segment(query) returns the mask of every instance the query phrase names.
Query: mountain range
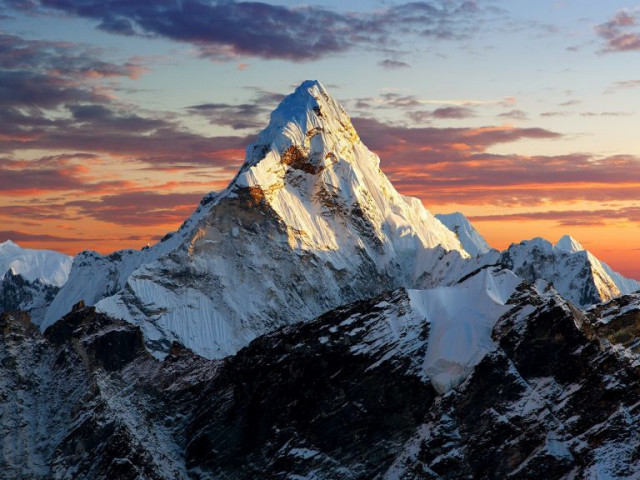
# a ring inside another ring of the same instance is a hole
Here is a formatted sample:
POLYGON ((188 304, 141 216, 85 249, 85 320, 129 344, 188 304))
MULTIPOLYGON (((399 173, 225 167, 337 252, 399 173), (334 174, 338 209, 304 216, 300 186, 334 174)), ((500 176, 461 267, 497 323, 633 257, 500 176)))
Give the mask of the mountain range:
POLYGON ((621 276, 567 235, 554 245, 541 237, 515 244, 503 251, 492 249, 462 213, 432 215, 418 199, 401 196, 380 169, 380 159, 363 144, 344 109, 318 81, 306 81, 282 101, 255 142, 247 147, 245 162, 226 189, 206 195, 181 228, 147 249, 118 251, 106 256, 86 250, 73 258, 54 252, 23 249, 10 241, 0 244, 0 313, 0 428, 4 439, 0 467, 11 478, 285 478, 294 479, 631 478, 640 467, 640 441, 635 432, 639 375, 640 282, 621 276))

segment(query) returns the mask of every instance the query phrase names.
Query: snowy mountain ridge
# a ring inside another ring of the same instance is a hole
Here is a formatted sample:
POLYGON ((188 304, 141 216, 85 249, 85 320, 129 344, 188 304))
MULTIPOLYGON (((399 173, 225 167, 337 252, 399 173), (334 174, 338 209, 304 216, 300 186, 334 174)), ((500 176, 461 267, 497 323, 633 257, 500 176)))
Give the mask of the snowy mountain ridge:
POLYGON ((10 240, 0 243, 0 312, 20 310, 28 313, 34 323, 38 324, 42 322, 46 312, 59 289, 67 280, 72 264, 73 258, 55 251, 22 248, 10 240))
POLYGON ((498 264, 513 271, 522 278, 530 283, 534 283, 539 278, 553 283, 559 293, 579 307, 585 307, 610 300, 624 294, 629 294, 640 290, 640 282, 625 277, 587 251, 578 241, 569 235, 562 236, 555 245, 543 238, 539 237, 510 245, 506 250, 499 252, 490 248, 484 239, 461 212, 447 215, 435 215, 456 234, 466 250, 476 257, 475 261, 479 264, 489 265, 498 264))
POLYGON ((9 271, 16 275, 20 275, 26 280, 32 282, 37 280, 43 284, 57 287, 61 287, 67 281, 73 260, 73 257, 54 251, 21 248, 22 247, 10 240, 0 243, 0 277, 9 271))
POLYGON ((628 294, 640 289, 640 282, 627 278, 616 272, 585 249, 575 240, 569 236, 563 236, 555 246, 543 238, 537 238, 512 245, 500 255, 500 263, 531 283, 540 278, 552 282, 558 293, 578 307, 584 307, 608 301, 623 294, 628 294))

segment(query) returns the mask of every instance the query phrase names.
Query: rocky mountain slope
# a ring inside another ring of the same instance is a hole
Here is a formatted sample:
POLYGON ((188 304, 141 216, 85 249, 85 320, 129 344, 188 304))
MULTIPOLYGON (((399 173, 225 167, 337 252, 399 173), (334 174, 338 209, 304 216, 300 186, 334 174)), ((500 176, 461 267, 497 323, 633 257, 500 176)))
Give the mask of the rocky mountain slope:
POLYGON ((246 161, 227 189, 204 198, 195 214, 175 236, 143 253, 118 252, 118 258, 78 256, 69 280, 46 315, 45 328, 66 312, 73 302, 82 300, 113 316, 140 325, 151 349, 165 352, 173 340, 178 340, 209 359, 233 354, 255 337, 298 319, 310 319, 332 308, 402 286, 413 288, 433 287, 460 276, 467 255, 454 234, 430 214, 417 199, 400 196, 379 168, 379 158, 363 145, 344 110, 318 82, 305 82, 272 113, 269 126, 260 134, 256 143, 248 147, 246 161), (109 282, 88 287, 87 278, 97 276, 109 282))
POLYGON ((512 300, 513 308, 494 327, 493 339, 500 346, 484 358, 460 388, 437 399, 419 428, 383 478, 395 479, 526 478, 582 479, 601 478, 634 478, 640 466, 640 442, 634 424, 638 420, 637 395, 640 385, 637 365, 617 352, 609 343, 583 327, 595 318, 587 318, 551 290, 537 291, 525 286, 512 300))
MULTIPOLYGON (((139 328, 78 304, 71 313, 41 334, 23 315, 5 314, 0 318, 0 429, 3 440, 0 467, 11 478, 217 479, 290 478, 335 479, 430 479, 557 478, 632 478, 639 466, 640 441, 636 434, 640 372, 632 359, 591 328, 598 321, 611 317, 617 305, 585 315, 544 284, 516 284, 512 273, 489 267, 455 286, 428 291, 408 291, 401 289, 333 310, 312 321, 291 325, 257 339, 235 355, 221 360, 207 360, 174 343, 162 362, 148 354, 139 328), (471 330, 460 339, 481 339, 465 350, 445 332, 452 319, 440 314, 448 296, 459 299, 472 296, 486 314, 486 322, 470 322, 471 330), (468 367, 456 389, 445 388, 429 366, 451 361, 451 354, 468 367)), ((611 337, 623 325, 609 321, 611 337)), ((638 300, 621 298, 625 307, 638 300)))

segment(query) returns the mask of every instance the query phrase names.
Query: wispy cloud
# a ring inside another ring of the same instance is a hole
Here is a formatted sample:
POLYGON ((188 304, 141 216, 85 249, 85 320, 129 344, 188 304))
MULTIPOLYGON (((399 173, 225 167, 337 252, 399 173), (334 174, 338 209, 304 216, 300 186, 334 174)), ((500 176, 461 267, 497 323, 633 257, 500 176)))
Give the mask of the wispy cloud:
POLYGON ((364 142, 380 155, 382 168, 403 193, 418 196, 430 205, 451 203, 477 205, 527 206, 558 202, 593 201, 623 201, 640 200, 640 158, 632 155, 601 156, 585 153, 565 155, 543 155, 533 156, 491 153, 491 147, 511 143, 523 139, 554 140, 562 138, 561 134, 540 128, 519 128, 504 126, 477 128, 410 128, 387 124, 371 119, 355 118, 354 122, 364 142))
POLYGON ((379 65, 387 69, 396 69, 409 68, 410 66, 409 64, 403 61, 390 59, 385 59, 381 61, 380 60, 379 65))
POLYGON ((616 82, 604 91, 608 94, 614 93, 625 90, 632 89, 640 87, 640 79, 636 79, 632 80, 629 80, 616 82))
POLYGON ((604 43, 601 49, 602 53, 622 52, 635 51, 640 50, 640 30, 638 24, 638 10, 624 10, 618 12, 615 16, 608 21, 595 27, 596 33, 604 43))
POLYGON ((522 110, 517 109, 513 109, 513 110, 508 111, 498 114, 499 119, 500 118, 505 118, 515 120, 525 120, 529 119, 527 113, 522 110))
POLYGON ((101 221, 124 226, 149 226, 173 224, 179 224, 192 213, 202 197, 202 193, 198 192, 192 193, 160 193, 152 191, 142 191, 108 195, 93 200, 78 200, 67 202, 65 208, 78 208, 80 215, 101 221), (142 210, 145 214, 141 215, 142 210))
POLYGON ((539 220, 551 220, 562 226, 592 226, 605 225, 618 222, 631 223, 640 223, 640 207, 636 206, 613 209, 583 210, 554 210, 539 212, 526 212, 507 214, 472 216, 470 219, 477 222, 485 221, 516 221, 539 220))

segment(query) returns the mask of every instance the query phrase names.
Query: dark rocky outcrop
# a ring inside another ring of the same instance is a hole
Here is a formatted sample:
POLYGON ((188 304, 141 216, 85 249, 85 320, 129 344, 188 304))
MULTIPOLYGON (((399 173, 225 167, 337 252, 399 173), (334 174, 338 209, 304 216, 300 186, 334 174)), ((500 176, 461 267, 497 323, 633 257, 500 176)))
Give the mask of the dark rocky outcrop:
POLYGON ((560 298, 551 288, 542 293, 524 284, 511 299, 512 309, 500 319, 493 331, 495 346, 457 389, 438 395, 419 368, 429 341, 430 323, 411 317, 408 294, 402 289, 334 310, 309 323, 290 326, 257 339, 233 357, 207 361, 174 341, 163 361, 147 354, 139 328, 80 305, 41 335, 24 313, 0 315, 0 433, 4 439, 0 467, 6 478, 219 479, 289 478, 358 479, 631 478, 640 468, 640 438, 637 434, 640 376, 635 360, 611 343, 615 326, 627 331, 633 298, 584 314, 560 298), (407 335, 394 337, 384 334, 390 318, 403 319, 407 335), (606 311, 611 318, 604 331, 597 327, 596 316, 606 311))
POLYGON ((597 338, 591 338, 579 328, 585 320, 584 315, 554 294, 539 295, 531 290, 516 298, 517 308, 498 322, 493 334, 500 348, 487 355, 461 387, 438 399, 427 415, 425 424, 418 430, 403 456, 399 457, 389 478, 426 479, 482 479, 505 478, 531 479, 590 478, 629 478, 640 469, 640 438, 634 425, 638 420, 637 408, 640 391, 640 371, 610 348, 603 348, 597 338))
POLYGON ((23 311, 29 314, 32 319, 37 322, 42 321, 46 310, 53 300, 59 290, 56 286, 45 284, 38 280, 32 281, 27 280, 21 275, 8 270, 0 279, 0 313, 15 311, 23 311))

